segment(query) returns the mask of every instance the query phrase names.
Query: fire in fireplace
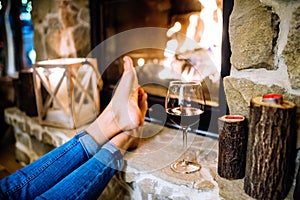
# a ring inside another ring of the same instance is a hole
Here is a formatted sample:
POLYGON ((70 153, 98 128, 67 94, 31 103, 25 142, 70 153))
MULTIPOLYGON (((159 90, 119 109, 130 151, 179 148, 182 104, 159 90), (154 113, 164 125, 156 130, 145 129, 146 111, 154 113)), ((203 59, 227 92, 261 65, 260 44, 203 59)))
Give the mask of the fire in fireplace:
MULTIPOLYGON (((206 106, 205 115, 195 131, 201 133, 217 133, 217 118, 226 112, 226 105, 221 82, 223 76, 228 74, 228 55, 229 50, 226 39, 228 15, 232 8, 231 0, 225 6, 223 0, 188 0, 183 2, 179 0, 149 0, 117 0, 113 1, 105 0, 90 0, 91 15, 92 47, 96 49, 101 46, 100 50, 95 51, 92 56, 98 58, 100 69, 104 83, 102 92, 101 105, 102 110, 107 104, 110 96, 122 72, 122 57, 129 54, 133 59, 140 83, 149 95, 149 107, 156 104, 163 106, 165 95, 169 81, 174 79, 193 80, 201 81, 205 89, 206 106), (222 46, 226 46, 226 54, 221 55, 222 46), (227 65, 227 69, 223 70, 223 65, 227 65)), ((155 116, 156 121, 165 121, 158 116, 155 116)))

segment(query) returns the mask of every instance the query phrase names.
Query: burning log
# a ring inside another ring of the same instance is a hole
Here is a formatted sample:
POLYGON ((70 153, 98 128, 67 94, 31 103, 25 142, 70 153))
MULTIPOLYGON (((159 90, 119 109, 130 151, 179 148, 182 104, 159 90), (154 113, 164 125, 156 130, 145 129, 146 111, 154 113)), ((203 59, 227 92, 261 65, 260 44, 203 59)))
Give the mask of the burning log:
POLYGON ((247 140, 247 127, 245 117, 240 115, 226 115, 219 118, 218 124, 219 130, 219 145, 218 168, 218 174, 222 177, 228 179, 242 179, 245 175, 246 156, 247 140))
POLYGON ((192 51, 187 51, 183 53, 177 54, 176 55, 176 60, 185 62, 183 66, 181 67, 190 67, 189 71, 187 72, 188 76, 192 76, 194 80, 195 79, 200 80, 205 80, 203 79, 208 78, 215 82, 219 80, 220 74, 218 70, 219 65, 216 65, 214 55, 208 50, 203 48, 199 48, 192 51))
POLYGON ((274 94, 270 94, 263 97, 256 97, 251 99, 250 106, 249 124, 246 172, 244 183, 244 189, 247 194, 256 199, 284 199, 287 195, 292 185, 295 168, 296 144, 296 105, 291 102, 282 100, 282 95, 274 94))

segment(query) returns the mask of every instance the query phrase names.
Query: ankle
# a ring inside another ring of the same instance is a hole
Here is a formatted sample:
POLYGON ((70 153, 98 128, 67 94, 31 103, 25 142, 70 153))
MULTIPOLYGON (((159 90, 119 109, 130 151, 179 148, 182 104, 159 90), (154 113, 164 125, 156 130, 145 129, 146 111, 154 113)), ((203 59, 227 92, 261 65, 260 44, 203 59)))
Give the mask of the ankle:
POLYGON ((104 144, 106 142, 116 135, 116 134, 120 132, 121 130, 115 122, 114 115, 115 114, 111 111, 112 110, 108 108, 104 110, 99 117, 86 128, 86 131, 93 137, 96 142, 100 145, 104 144))

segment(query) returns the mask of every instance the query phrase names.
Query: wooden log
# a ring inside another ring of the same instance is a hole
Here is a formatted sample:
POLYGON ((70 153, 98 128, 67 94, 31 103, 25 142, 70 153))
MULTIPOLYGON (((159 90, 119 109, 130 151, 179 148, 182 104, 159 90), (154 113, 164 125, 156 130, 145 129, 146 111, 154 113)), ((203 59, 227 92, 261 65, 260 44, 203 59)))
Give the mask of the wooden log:
POLYGON ((247 141, 247 124, 244 116, 238 115, 226 115, 219 118, 218 122, 219 134, 219 143, 218 166, 218 174, 222 177, 228 179, 239 179, 244 178, 245 174, 246 155, 247 141))
POLYGON ((246 174, 244 181, 244 191, 250 196, 257 199, 284 199, 287 195, 292 185, 295 171, 296 143, 297 134, 296 131, 296 105, 292 102, 280 100, 280 96, 272 96, 272 95, 265 98, 259 97, 252 98, 250 102, 249 125, 247 152, 246 174), (269 100, 272 98, 276 98, 273 102, 269 100))

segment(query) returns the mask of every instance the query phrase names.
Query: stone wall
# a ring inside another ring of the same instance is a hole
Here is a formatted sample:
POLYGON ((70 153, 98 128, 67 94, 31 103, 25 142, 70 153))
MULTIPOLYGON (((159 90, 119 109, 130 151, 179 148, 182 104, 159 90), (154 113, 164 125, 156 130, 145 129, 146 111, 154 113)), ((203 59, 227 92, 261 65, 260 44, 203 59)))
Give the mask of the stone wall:
POLYGON ((32 20, 34 25, 34 32, 35 34, 34 39, 35 47, 37 54, 37 61, 42 60, 49 59, 73 57, 86 57, 90 50, 90 25, 89 4, 89 0, 33 0, 32 20))
POLYGON ((15 107, 5 109, 5 122, 13 127, 14 134, 16 141, 15 147, 16 159, 22 164, 26 165, 34 161, 54 148, 60 146, 69 140, 74 136, 76 132, 85 127, 80 127, 82 128, 74 130, 68 129, 64 129, 46 126, 41 125, 36 117, 30 117, 15 107))
MULTIPOLYGON (((300 65, 300 38, 299 34, 300 16, 300 1, 262 0, 235 0, 233 10, 230 18, 229 31, 232 54, 231 59, 231 74, 224 79, 224 84, 226 96, 230 112, 230 114, 241 114, 248 117, 249 112, 250 98, 257 96, 261 96, 267 93, 279 93, 283 94, 285 99, 293 102, 298 105, 298 116, 300 116, 300 65)), ((299 125, 300 123, 300 117, 297 117, 299 125)), ((298 127, 298 136, 300 131, 298 127)))

